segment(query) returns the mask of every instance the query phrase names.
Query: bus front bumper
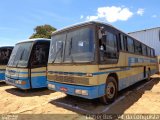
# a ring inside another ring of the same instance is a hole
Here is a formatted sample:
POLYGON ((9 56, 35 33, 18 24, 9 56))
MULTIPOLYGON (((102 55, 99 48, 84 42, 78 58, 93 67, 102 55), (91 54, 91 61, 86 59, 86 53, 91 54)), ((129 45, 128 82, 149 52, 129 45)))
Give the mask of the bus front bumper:
POLYGON ((86 86, 74 85, 59 83, 51 81, 46 82, 48 83, 48 88, 51 90, 63 92, 67 94, 80 97, 89 99, 93 99, 98 98, 104 95, 105 93, 105 84, 94 86, 86 86))
POLYGON ((28 80, 16 80, 11 78, 5 77, 5 80, 6 84, 12 85, 23 90, 25 90, 30 89, 30 85, 28 80))

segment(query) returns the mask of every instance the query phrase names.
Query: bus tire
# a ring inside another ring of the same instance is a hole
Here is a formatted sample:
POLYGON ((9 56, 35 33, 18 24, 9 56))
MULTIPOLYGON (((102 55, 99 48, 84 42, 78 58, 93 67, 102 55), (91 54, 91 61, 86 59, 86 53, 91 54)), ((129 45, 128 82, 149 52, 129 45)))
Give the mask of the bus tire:
POLYGON ((118 91, 117 87, 118 89, 116 79, 113 77, 111 76, 107 78, 105 90, 105 95, 100 98, 100 101, 104 104, 109 104, 113 102, 115 101, 113 100, 115 100, 117 96, 118 91))

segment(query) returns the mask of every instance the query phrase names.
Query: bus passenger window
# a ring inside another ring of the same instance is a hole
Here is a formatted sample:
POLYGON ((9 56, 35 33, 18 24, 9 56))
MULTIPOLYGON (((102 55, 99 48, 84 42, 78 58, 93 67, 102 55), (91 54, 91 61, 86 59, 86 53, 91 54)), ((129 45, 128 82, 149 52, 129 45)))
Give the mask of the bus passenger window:
POLYGON ((154 51, 155 50, 151 49, 151 57, 154 57, 154 51))
POLYGON ((121 33, 120 35, 120 49, 123 51, 125 51, 125 38, 121 33))
POLYGON ((151 50, 148 46, 147 49, 148 56, 151 56, 151 50))
POLYGON ((142 46, 140 42, 136 41, 135 42, 135 53, 138 54, 142 54, 142 46))
POLYGON ((134 53, 134 43, 133 39, 132 39, 128 37, 127 40, 127 48, 128 52, 134 53))
POLYGON ((104 31, 106 32, 102 34, 102 38, 100 39, 99 40, 100 57, 100 61, 103 63, 112 64, 117 63, 118 58, 117 43, 116 35, 110 32, 106 31, 104 31))
POLYGON ((146 56, 147 54, 147 46, 143 44, 142 45, 142 54, 146 56))

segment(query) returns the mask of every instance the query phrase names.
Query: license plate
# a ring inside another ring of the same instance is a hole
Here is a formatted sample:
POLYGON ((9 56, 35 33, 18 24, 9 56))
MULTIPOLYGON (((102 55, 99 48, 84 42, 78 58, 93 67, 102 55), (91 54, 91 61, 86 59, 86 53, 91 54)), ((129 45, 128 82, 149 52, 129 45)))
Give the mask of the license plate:
POLYGON ((69 90, 67 88, 61 87, 60 90, 64 92, 67 92, 69 90))

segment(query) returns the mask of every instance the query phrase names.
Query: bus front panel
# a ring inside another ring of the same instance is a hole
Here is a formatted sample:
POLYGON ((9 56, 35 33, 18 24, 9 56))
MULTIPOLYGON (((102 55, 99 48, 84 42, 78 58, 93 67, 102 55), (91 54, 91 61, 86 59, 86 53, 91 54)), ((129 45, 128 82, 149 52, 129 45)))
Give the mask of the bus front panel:
POLYGON ((6 83, 17 87, 21 89, 29 89, 31 88, 30 84, 29 69, 27 68, 19 68, 7 67, 6 70, 5 77, 5 81, 6 83))

